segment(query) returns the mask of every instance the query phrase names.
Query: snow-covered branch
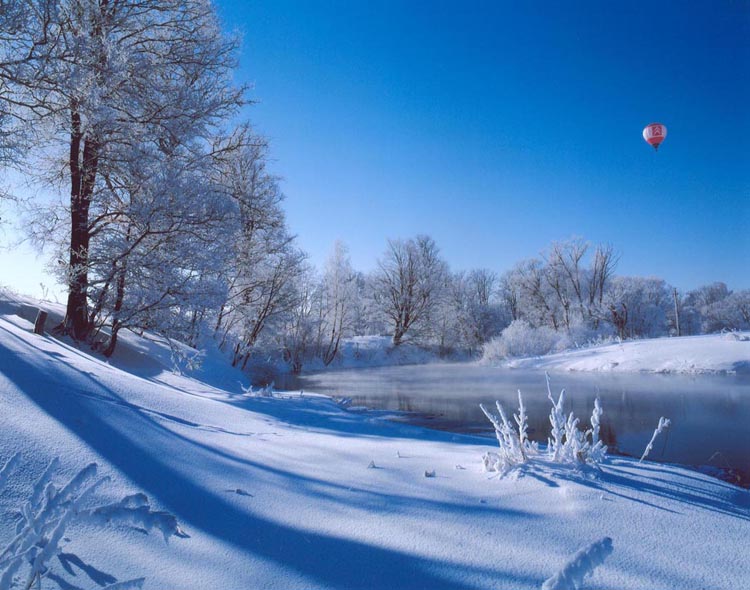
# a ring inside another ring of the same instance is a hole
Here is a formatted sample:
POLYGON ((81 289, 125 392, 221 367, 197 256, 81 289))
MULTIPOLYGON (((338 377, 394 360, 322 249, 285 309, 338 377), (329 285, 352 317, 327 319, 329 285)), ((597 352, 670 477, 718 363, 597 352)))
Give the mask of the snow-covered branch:
POLYGON ((670 426, 671 422, 670 420, 664 417, 660 417, 657 427, 654 432, 649 442, 646 447, 642 456, 638 462, 642 462, 649 454, 658 435, 662 433, 664 430, 670 426))
POLYGON ((605 537, 581 549, 566 563, 564 567, 553 576, 546 580, 542 586, 542 590, 579 590, 582 586, 585 577, 591 575, 596 567, 600 566, 613 550, 612 538, 605 537))
MULTIPOLYGON (((56 457, 35 483, 29 498, 20 509, 21 518, 16 527, 15 535, 7 544, 0 555, 0 590, 28 589, 39 587, 43 578, 58 580, 51 567, 52 559, 61 553, 70 528, 82 522, 102 526, 113 524, 129 525, 146 532, 157 529, 164 535, 165 541, 171 536, 188 537, 180 528, 175 517, 169 513, 152 510, 146 496, 141 493, 127 496, 115 504, 97 505, 93 499, 94 494, 103 485, 109 482, 109 477, 97 477, 97 463, 91 463, 80 471, 62 487, 54 481, 61 463, 56 457)), ((15 454, 0 472, 0 492, 20 461, 19 456, 15 454)), ((111 590, 126 590, 140 588, 144 582, 141 578, 106 586, 111 590)))

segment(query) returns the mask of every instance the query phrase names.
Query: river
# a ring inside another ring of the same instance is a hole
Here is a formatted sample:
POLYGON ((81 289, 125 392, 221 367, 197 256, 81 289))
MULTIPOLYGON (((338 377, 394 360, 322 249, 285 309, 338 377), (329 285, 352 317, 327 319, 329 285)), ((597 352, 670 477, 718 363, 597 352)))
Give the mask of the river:
MULTIPOLYGON (((599 396, 604 411, 601 436, 613 452, 640 457, 661 416, 671 419, 671 427, 658 438, 649 459, 720 471, 720 476, 750 488, 750 380, 749 376, 703 375, 698 376, 608 373, 566 373, 551 373, 552 392, 556 397, 562 388, 566 389, 566 412, 573 411, 587 426, 595 398, 599 396)), ((544 372, 522 371, 463 363, 418 365, 329 371, 284 379, 278 386, 287 389, 299 389, 352 399, 352 405, 405 413, 399 418, 411 423, 453 432, 492 435, 492 427, 479 409, 479 402, 490 406, 498 399, 509 414, 517 409, 517 390, 521 390, 529 417, 529 434, 531 439, 546 443, 549 432, 549 403, 544 372)))

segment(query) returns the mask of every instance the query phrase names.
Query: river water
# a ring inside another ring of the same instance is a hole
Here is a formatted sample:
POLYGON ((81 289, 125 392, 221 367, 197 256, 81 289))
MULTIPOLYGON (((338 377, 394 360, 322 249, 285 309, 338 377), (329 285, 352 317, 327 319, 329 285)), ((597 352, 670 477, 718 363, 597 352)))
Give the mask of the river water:
MULTIPOLYGON (((715 468, 722 477, 750 488, 750 376, 699 376, 632 374, 567 373, 550 374, 553 396, 557 396, 562 388, 566 389, 566 412, 573 411, 587 427, 595 398, 599 395, 603 409, 601 436, 613 452, 640 457, 661 416, 671 419, 671 427, 657 439, 649 459, 697 467, 710 472, 715 468)), ((463 363, 420 365, 329 371, 287 379, 277 385, 286 389, 302 389, 352 399, 352 405, 406 413, 400 418, 411 423, 454 432, 492 435, 492 427, 482 413, 478 404, 492 405, 499 399, 508 415, 517 410, 519 388, 522 393, 529 417, 529 438, 546 443, 549 432, 548 416, 551 404, 547 398, 546 382, 544 372, 522 371, 463 363)))

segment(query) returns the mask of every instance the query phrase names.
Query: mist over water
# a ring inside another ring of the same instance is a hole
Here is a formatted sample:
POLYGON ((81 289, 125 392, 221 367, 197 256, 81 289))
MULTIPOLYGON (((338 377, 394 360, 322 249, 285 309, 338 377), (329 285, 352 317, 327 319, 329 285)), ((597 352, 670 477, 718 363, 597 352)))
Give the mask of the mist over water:
MULTIPOLYGON (((635 374, 551 373, 552 394, 556 399, 562 388, 566 389, 565 412, 573 411, 583 425, 588 425, 595 398, 599 395, 604 410, 601 436, 613 452, 640 457, 661 416, 671 419, 671 427, 658 438, 648 459, 697 467, 713 467, 726 470, 745 487, 750 486, 750 376, 698 376, 635 374)), ((528 409, 530 438, 546 444, 549 433, 549 403, 544 372, 511 370, 471 364, 433 364, 332 371, 286 379, 278 385, 288 389, 301 389, 352 399, 352 405, 408 413, 403 419, 411 423, 454 432, 492 435, 492 427, 479 409, 479 403, 494 406, 495 400, 500 401, 508 414, 517 411, 519 388, 528 409)))

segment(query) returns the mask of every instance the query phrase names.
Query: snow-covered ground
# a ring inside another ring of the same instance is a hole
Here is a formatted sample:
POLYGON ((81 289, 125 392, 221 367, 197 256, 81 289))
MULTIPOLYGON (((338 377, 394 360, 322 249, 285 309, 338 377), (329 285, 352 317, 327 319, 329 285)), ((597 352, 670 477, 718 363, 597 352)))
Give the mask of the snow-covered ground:
POLYGON ((137 491, 145 492, 156 507, 174 513, 189 538, 163 539, 125 528, 70 530, 65 550, 69 571, 55 564, 71 588, 95 588, 107 575, 123 580, 145 575, 147 589, 279 588, 404 588, 457 589, 538 588, 558 572, 580 571, 579 562, 605 559, 584 587, 605 589, 750 588, 750 492, 678 467, 610 458, 599 474, 539 461, 502 480, 482 471, 482 454, 494 448, 487 440, 432 431, 385 421, 378 415, 349 412, 320 396, 251 397, 243 393, 244 377, 210 356, 195 376, 172 373, 169 353, 162 345, 124 334, 121 348, 110 364, 65 342, 31 334, 31 323, 14 315, 14 302, 0 301, 0 464, 19 451, 25 466, 0 498, 0 542, 11 536, 16 508, 51 458, 59 456, 68 475, 95 460, 113 482, 99 494, 113 500, 137 491))
MULTIPOLYGON (((615 344, 594 346, 536 357, 507 359, 499 362, 485 361, 480 362, 522 369, 560 371, 671 373, 690 374, 750 374, 750 332, 730 332, 721 334, 626 341, 615 344)), ((407 344, 394 348, 388 336, 361 336, 342 340, 339 356, 329 367, 324 367, 322 362, 310 361, 304 365, 304 373, 317 372, 328 369, 357 368, 469 360, 468 356, 454 355, 448 359, 442 358, 434 351, 407 344)))
POLYGON ((564 371, 601 371, 700 374, 707 373, 750 374, 750 332, 733 332, 723 334, 628 341, 617 344, 607 345, 531 358, 507 360, 504 364, 511 368, 534 369, 564 371))

